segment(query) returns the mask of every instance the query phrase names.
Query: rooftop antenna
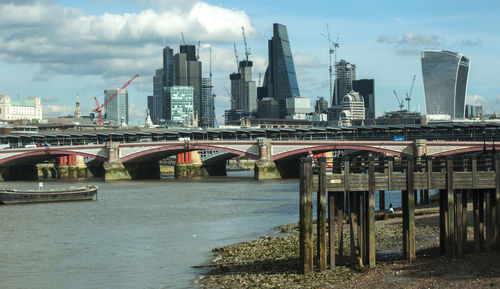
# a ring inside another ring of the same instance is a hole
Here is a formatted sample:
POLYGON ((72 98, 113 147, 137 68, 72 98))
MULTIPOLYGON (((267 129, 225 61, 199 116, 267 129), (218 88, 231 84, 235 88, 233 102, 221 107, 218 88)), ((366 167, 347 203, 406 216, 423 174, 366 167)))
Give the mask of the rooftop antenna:
POLYGON ((337 99, 333 94, 334 88, 336 81, 336 68, 337 64, 336 57, 336 51, 339 46, 338 39, 338 37, 335 43, 331 40, 330 35, 328 23, 326 24, 327 30, 327 34, 321 33, 321 35, 327 39, 329 47, 329 73, 330 97, 332 97, 332 105, 338 105, 337 100, 337 99), (332 65, 332 53, 334 56, 335 73, 333 72, 332 65))
POLYGON ((183 45, 186 45, 184 35, 182 31, 181 33, 183 45))
POLYGON ((235 58, 237 67, 237 71, 239 72, 239 62, 237 52, 235 43, 233 43, 234 49, 235 58))
POLYGON ((408 93, 406 93, 406 97, 405 100, 407 101, 408 105, 408 106, 407 110, 410 111, 410 103, 412 90, 413 88, 416 75, 413 76, 412 84, 410 90, 410 92, 408 93))
POLYGON ((247 47, 247 43, 245 33, 244 27, 242 25, 242 31, 244 43, 245 49, 246 60, 248 63, 249 59, 249 55, 251 54, 250 52, 250 48, 247 47))

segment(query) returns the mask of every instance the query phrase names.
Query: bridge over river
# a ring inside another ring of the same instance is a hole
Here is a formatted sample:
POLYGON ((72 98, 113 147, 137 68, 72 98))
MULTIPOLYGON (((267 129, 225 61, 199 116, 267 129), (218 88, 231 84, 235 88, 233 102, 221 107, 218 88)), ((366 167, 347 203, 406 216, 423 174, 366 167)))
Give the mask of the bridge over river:
POLYGON ((184 140, 153 141, 129 143, 110 141, 100 144, 81 144, 17 148, 13 148, 0 150, 0 175, 3 180, 20 179, 38 179, 37 164, 52 163, 59 177, 70 177, 101 176, 107 181, 133 179, 151 179, 160 178, 159 161, 171 156, 177 156, 176 175, 180 176, 211 175, 226 175, 226 160, 238 156, 255 160, 255 179, 265 179, 299 177, 298 162, 300 157, 332 151, 341 151, 345 153, 358 154, 367 153, 400 157, 407 156, 436 156, 478 153, 487 150, 500 149, 493 141, 443 141, 420 139, 409 141, 375 140, 280 140, 265 138, 245 140, 191 140, 185 137, 184 140), (205 150, 216 152, 213 157, 200 160, 196 151, 205 150))

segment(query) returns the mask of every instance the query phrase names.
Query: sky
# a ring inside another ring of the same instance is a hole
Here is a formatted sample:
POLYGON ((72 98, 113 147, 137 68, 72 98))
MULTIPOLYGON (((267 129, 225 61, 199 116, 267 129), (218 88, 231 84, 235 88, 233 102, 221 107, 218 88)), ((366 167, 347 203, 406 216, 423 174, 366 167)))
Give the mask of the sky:
POLYGON ((500 112, 500 12, 500 2, 491 0, 471 1, 394 1, 374 0, 342 1, 292 0, 256 1, 226 0, 215 1, 175 0, 0 0, 0 94, 7 94, 14 98, 41 97, 44 117, 55 117, 73 113, 78 93, 82 112, 87 115, 94 107, 94 96, 103 101, 103 90, 121 86, 136 74, 141 75, 127 87, 129 94, 129 112, 131 124, 144 123, 148 95, 152 95, 153 87, 152 75, 162 64, 162 47, 171 46, 177 52, 182 41, 181 31, 187 44, 200 44, 200 59, 203 63, 203 75, 209 77, 209 51, 212 46, 212 65, 216 112, 219 123, 223 123, 223 111, 230 108, 230 97, 225 90, 230 88, 229 74, 237 70, 233 47, 235 42, 240 61, 245 55, 241 26, 244 27, 250 52, 250 60, 254 61, 254 81, 264 74, 267 64, 267 40, 272 37, 273 22, 287 25, 301 96, 310 98, 312 108, 317 97, 325 97, 329 102, 329 45, 325 36, 328 24, 331 40, 338 40, 337 60, 343 59, 357 66, 357 79, 375 79, 376 114, 380 115, 387 111, 399 109, 393 89, 402 97, 409 91, 414 74, 416 78, 412 93, 411 110, 425 112, 425 106, 420 58, 420 51, 426 49, 442 49, 460 52, 471 58, 467 98, 468 103, 484 106, 485 113, 500 112))

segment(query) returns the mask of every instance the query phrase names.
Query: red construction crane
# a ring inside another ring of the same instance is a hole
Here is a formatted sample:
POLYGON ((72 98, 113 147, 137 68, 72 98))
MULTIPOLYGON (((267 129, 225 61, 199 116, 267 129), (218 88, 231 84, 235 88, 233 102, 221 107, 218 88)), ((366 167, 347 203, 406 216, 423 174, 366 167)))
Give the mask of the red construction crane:
POLYGON ((139 74, 137 74, 127 82, 120 88, 107 100, 102 104, 100 105, 98 101, 97 97, 94 97, 97 107, 91 111, 95 112, 93 113, 97 112, 98 114, 98 119, 97 123, 102 125, 103 124, 102 115, 102 108, 105 106, 114 99, 115 96, 117 95, 131 83, 135 78, 139 77, 139 74))

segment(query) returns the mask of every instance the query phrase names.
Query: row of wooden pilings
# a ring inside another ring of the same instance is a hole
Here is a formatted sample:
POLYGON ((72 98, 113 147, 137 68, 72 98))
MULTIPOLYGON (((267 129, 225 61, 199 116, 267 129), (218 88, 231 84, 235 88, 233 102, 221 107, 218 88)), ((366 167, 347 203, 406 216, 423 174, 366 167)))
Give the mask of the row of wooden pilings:
MULTIPOLYGON (((488 165, 483 165, 479 172, 477 157, 455 159, 451 157, 434 158, 407 158, 402 161, 401 171, 405 176, 404 189, 401 190, 403 246, 403 258, 411 262, 416 259, 415 240, 415 218, 416 190, 420 190, 421 203, 429 201, 428 190, 439 190, 439 239, 441 253, 450 256, 458 256, 464 254, 467 242, 467 201, 472 199, 473 207, 474 251, 500 249, 500 208, 500 177, 500 154, 483 156, 490 159, 488 165), (458 162, 459 171, 472 176, 470 180, 466 178, 454 179, 454 170, 458 162), (445 178, 441 184, 433 180, 436 176, 445 178), (426 187, 422 184, 425 177, 426 187), (421 178, 414 178, 419 173, 421 178), (414 172, 416 163, 418 171, 414 172), (490 186, 482 185, 487 182, 490 186)), ((375 231, 375 192, 378 185, 375 163, 382 161, 371 158, 363 161, 365 170, 359 168, 355 173, 368 175, 366 187, 357 191, 330 189, 340 180, 327 177, 325 159, 320 159, 313 169, 312 157, 300 158, 300 205, 299 228, 300 270, 305 274, 314 271, 313 224, 313 178, 317 178, 317 229, 316 240, 317 270, 335 269, 336 264, 343 264, 345 260, 343 230, 344 218, 349 222, 350 238, 350 262, 353 267, 359 268, 359 266, 373 268, 376 264, 375 231), (335 232, 335 222, 338 228, 335 232)), ((343 161, 343 186, 348 187, 349 180, 353 175, 349 168, 350 160, 343 161)), ((385 170, 390 187, 393 164, 391 160, 385 170)), ((383 192, 380 196, 380 209, 384 208, 383 192)))

